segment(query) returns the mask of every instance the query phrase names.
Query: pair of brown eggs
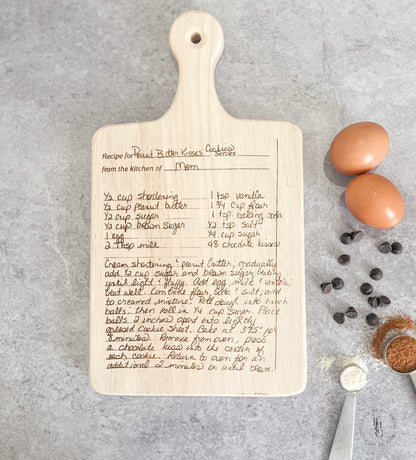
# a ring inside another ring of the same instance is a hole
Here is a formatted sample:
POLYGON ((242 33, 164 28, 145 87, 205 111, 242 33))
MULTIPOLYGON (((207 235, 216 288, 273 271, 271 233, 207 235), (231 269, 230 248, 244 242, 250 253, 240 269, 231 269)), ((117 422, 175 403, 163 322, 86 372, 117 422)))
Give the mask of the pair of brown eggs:
POLYGON ((347 207, 353 216, 365 224, 375 228, 392 228, 402 220, 404 213, 404 204, 400 193, 394 185, 386 178, 377 174, 367 172, 380 164, 386 155, 389 147, 389 138, 385 129, 376 123, 368 122, 359 122, 345 128, 336 135, 330 147, 330 159, 332 164, 339 172, 349 175, 357 175, 349 183, 345 191, 345 200, 347 207))

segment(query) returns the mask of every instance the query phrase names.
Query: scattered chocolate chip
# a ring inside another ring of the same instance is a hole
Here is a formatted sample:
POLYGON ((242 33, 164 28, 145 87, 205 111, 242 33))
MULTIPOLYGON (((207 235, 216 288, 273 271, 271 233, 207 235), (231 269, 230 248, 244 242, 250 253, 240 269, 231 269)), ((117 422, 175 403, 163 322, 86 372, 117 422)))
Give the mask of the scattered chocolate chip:
POLYGON ((370 272, 369 276, 374 280, 381 280, 383 276, 383 273, 381 269, 377 268, 373 268, 370 272))
POLYGON ((391 303, 390 299, 386 296, 380 296, 379 299, 380 306, 386 306, 391 304, 391 303))
POLYGON ((379 319, 377 315, 373 313, 371 313, 366 316, 366 321, 369 326, 375 326, 378 324, 379 320, 379 319))
POLYGON ((382 253, 386 254, 391 252, 392 250, 391 244, 386 241, 379 245, 378 250, 382 253))
POLYGON ((402 247, 401 243, 397 242, 394 242, 391 246, 393 255, 394 254, 400 254, 402 251, 402 247))
POLYGON ((333 318, 337 323, 342 324, 343 324, 345 320, 344 313, 340 312, 338 312, 333 315, 333 318))
POLYGON ((355 308, 351 306, 352 307, 349 307, 345 313, 345 316, 349 317, 354 319, 358 317, 358 313, 355 308))
POLYGON ((332 287, 336 290, 339 290, 343 288, 344 286, 344 281, 340 278, 337 277, 333 279, 331 283, 332 283, 332 287))
POLYGON ((330 292, 331 291, 333 286, 332 285, 331 283, 322 283, 320 286, 322 292, 326 294, 330 292))
POLYGON ((353 238, 351 233, 343 233, 340 238, 340 240, 343 244, 347 244, 347 245, 352 243, 353 238))
POLYGON ((373 291, 373 287, 368 283, 364 283, 360 286, 360 290, 363 295, 370 295, 373 291))
POLYGON ((363 238, 364 234, 362 231, 356 231, 351 233, 351 237, 354 242, 358 242, 363 238))
POLYGON ((338 262, 342 265, 348 265, 350 262, 350 256, 346 254, 342 254, 342 255, 338 257, 338 262))
POLYGON ((369 304, 372 308, 376 308, 380 306, 380 301, 379 297, 370 297, 367 299, 369 304))

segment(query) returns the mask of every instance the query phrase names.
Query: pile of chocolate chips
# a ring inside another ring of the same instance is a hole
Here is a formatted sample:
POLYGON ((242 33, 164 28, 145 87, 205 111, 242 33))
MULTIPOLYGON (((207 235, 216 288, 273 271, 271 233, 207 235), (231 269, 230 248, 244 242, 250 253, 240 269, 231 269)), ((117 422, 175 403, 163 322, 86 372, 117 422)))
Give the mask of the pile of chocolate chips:
MULTIPOLYGON (((373 292, 373 287, 370 283, 366 282, 360 286, 360 290, 363 295, 368 296, 367 301, 369 305, 373 308, 385 307, 391 304, 390 300, 386 295, 374 296, 370 296, 373 292)), ((390 243, 386 241, 379 245, 378 250, 385 254, 391 253, 399 255, 402 251, 402 245, 398 242, 390 243)), ((354 307, 350 306, 345 312, 336 312, 332 317, 337 323, 342 324, 345 322, 345 317, 354 319, 358 317, 358 312, 354 307)), ((329 282, 325 282, 320 285, 322 293, 328 294, 332 289, 338 290, 344 288, 344 281, 338 277, 329 282)), ((346 245, 360 241, 364 235, 362 231, 356 231, 349 233, 343 233, 340 238, 341 242, 346 245)), ((373 268, 369 274, 370 278, 375 281, 381 280, 383 276, 383 271, 379 268, 373 268)), ((371 326, 375 326, 379 323, 379 318, 375 313, 371 313, 366 316, 366 323, 371 326)), ((350 255, 346 254, 341 254, 337 260, 342 265, 348 265, 351 259, 350 255)))

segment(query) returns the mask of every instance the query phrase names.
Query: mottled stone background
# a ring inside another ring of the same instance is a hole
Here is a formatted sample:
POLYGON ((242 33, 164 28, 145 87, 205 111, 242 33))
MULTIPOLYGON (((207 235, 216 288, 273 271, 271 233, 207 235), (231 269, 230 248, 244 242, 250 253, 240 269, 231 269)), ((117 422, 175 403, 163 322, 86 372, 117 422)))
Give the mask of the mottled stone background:
MULTIPOLYGON (((356 1, 226 1, 2 0, 0 20, 0 105, 1 179, 0 258, 1 264, 0 459, 95 459, 326 459, 344 394, 337 381, 337 367, 323 371, 318 367, 322 357, 358 353, 369 331, 363 320, 368 309, 357 288, 372 265, 378 265, 386 272, 380 288, 394 301, 391 310, 415 311, 415 236, 416 32, 415 2, 380 0, 356 1), (217 92, 226 110, 238 117, 293 121, 304 132, 306 274, 307 282, 308 386, 302 395, 281 399, 161 397, 109 397, 94 393, 88 381, 89 246, 90 202, 90 146, 92 134, 102 125, 155 119, 165 112, 173 99, 177 81, 176 67, 168 47, 168 28, 180 13, 195 8, 214 14, 225 29, 225 50, 216 72, 217 92), (374 231, 361 226, 347 213, 342 196, 348 178, 333 173, 326 154, 333 136, 344 126, 363 119, 378 122, 386 128, 392 141, 389 154, 376 171, 390 178, 403 194, 407 211, 403 222, 391 231, 374 231), (337 239, 342 230, 365 229, 366 239, 349 249, 354 262, 348 267, 340 267, 335 260, 343 249, 337 239), (401 256, 384 256, 376 251, 376 244, 384 239, 401 241, 405 249, 401 256), (359 310, 360 318, 340 326, 331 319, 332 313, 351 304, 359 310), (323 297, 318 283, 338 275, 345 279, 346 289, 323 297)), ((369 383, 358 399, 355 459, 415 459, 416 400, 408 380, 383 369, 369 372, 369 383), (383 424, 384 438, 374 437, 374 419, 383 424)))

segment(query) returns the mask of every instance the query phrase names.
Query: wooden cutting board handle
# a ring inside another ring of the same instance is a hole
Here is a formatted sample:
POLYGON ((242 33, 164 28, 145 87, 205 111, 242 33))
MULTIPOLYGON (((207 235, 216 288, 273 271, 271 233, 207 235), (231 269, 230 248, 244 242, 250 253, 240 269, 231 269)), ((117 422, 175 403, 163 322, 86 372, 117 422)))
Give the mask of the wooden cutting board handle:
POLYGON ((189 120, 193 124, 196 120, 203 122, 219 112, 225 112, 216 94, 214 79, 215 67, 222 53, 224 45, 223 31, 217 20, 209 14, 201 11, 191 11, 183 14, 176 19, 171 28, 169 36, 170 48, 177 61, 179 73, 177 92, 172 104, 165 116, 179 117, 183 121, 189 120))

